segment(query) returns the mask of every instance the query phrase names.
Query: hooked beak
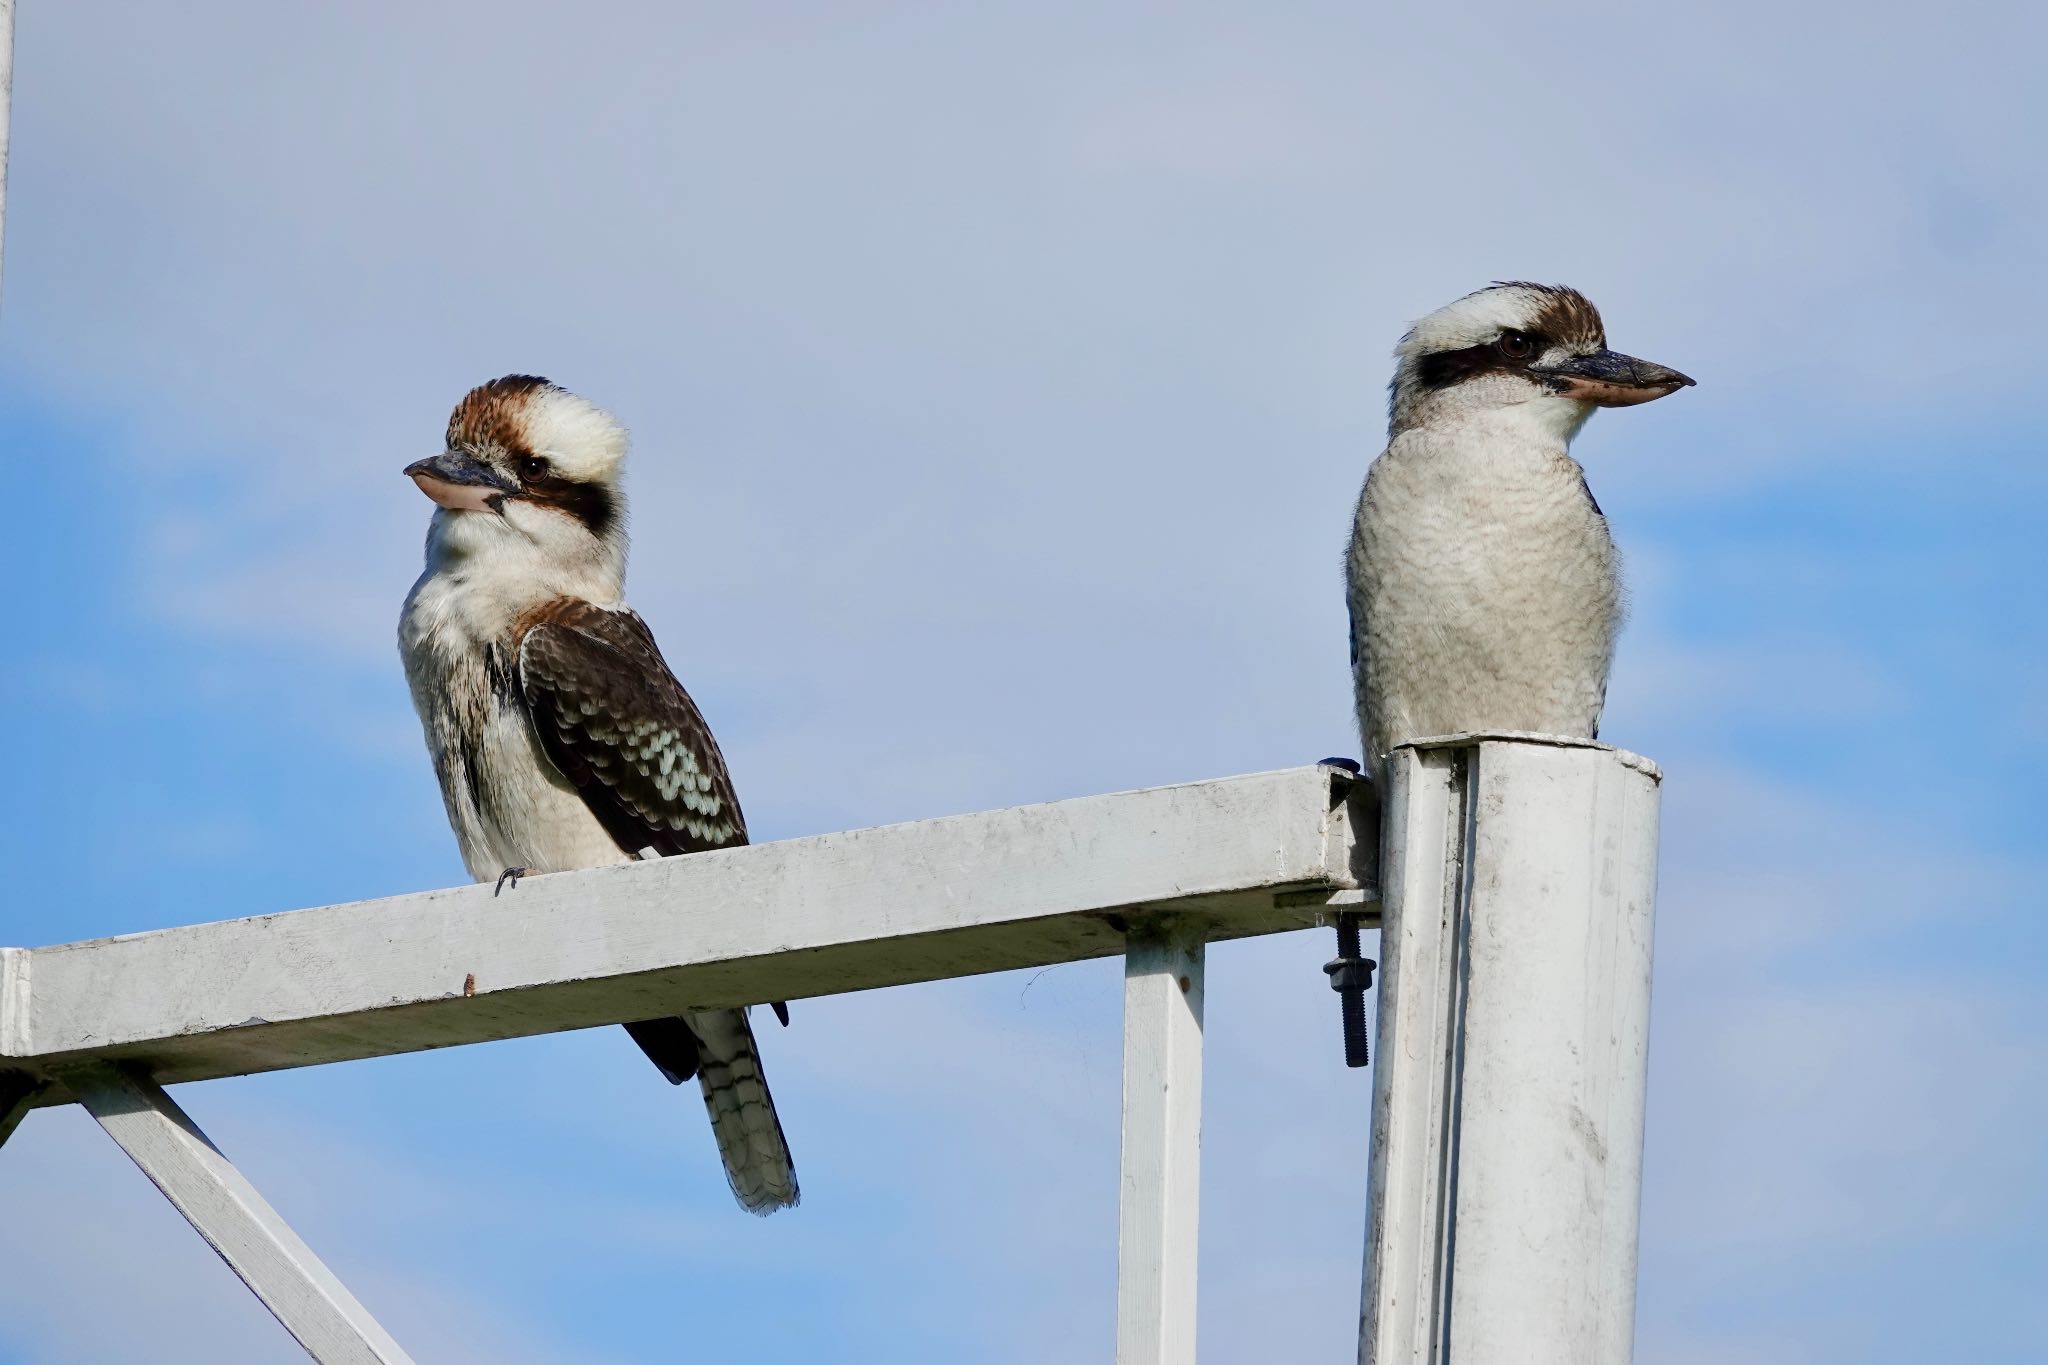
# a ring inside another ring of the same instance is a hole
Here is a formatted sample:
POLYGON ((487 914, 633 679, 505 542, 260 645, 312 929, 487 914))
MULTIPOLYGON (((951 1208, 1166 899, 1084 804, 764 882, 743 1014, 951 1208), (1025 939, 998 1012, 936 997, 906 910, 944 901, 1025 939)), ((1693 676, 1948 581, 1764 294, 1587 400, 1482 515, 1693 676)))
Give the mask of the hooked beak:
POLYGON ((403 472, 415 480, 422 492, 439 505, 452 510, 498 511, 501 497, 518 490, 514 484, 496 471, 470 456, 452 450, 408 465, 403 472))
POLYGON ((1555 366, 1531 370, 1564 396, 1606 407, 1630 406, 1652 401, 1695 383, 1690 377, 1667 367, 1604 349, 1589 355, 1576 357, 1555 366))

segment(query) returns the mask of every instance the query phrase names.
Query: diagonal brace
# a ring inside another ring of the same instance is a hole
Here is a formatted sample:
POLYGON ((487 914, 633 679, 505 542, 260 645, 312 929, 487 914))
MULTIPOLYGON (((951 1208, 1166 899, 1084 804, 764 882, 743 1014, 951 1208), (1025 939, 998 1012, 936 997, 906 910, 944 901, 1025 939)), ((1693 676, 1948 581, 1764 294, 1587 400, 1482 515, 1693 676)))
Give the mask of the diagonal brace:
POLYGON ((69 1073, 66 1080, 79 1101, 320 1365, 412 1365, 412 1360, 159 1085, 140 1072, 101 1066, 69 1073))

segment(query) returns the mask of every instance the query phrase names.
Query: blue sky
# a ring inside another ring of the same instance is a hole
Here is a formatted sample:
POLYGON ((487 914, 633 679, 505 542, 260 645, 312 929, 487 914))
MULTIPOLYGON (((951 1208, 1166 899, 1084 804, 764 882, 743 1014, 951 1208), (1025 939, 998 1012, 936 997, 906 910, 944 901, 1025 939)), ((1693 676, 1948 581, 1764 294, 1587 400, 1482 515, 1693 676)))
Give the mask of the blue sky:
MULTIPOLYGON (((2048 1349, 2044 872, 2039 779, 2048 740, 2037 359, 2048 286, 2040 265, 2038 10, 1998 3, 1886 15, 1869 7, 1161 6, 352 6, 30 4, 20 14, 0 378, 0 447, 17 516, 0 545, 14 623, 0 676, 9 733, 0 942, 35 944, 408 890, 461 879, 398 673, 391 633, 428 510, 397 470, 436 445, 453 399, 496 373, 540 371, 610 405, 635 432, 632 594, 722 737, 758 838, 1295 764, 1352 749, 1338 564, 1355 487, 1380 443, 1388 352, 1406 321, 1494 277, 1566 280, 1601 303, 1615 344, 1697 375, 1699 389, 1594 421, 1576 447, 1627 555, 1633 602, 1603 732, 1667 769, 1638 1359, 1649 1365, 2038 1361, 2048 1349)), ((807 1194, 799 1212, 757 1222, 730 1205, 695 1097, 663 1088, 611 1030, 185 1088, 180 1097, 422 1361, 633 1363, 739 1349, 760 1360, 1083 1362, 1110 1352, 1119 976, 1097 964, 804 1004, 765 1045, 807 1194)), ((1337 1066, 1321 935, 1218 947, 1211 967, 1201 1335, 1205 1360, 1340 1359, 1355 1328, 1367 1083, 1337 1066)), ((291 1361, 296 1349, 119 1154, 74 1112, 39 1112, 0 1156, 0 1363, 291 1361)))

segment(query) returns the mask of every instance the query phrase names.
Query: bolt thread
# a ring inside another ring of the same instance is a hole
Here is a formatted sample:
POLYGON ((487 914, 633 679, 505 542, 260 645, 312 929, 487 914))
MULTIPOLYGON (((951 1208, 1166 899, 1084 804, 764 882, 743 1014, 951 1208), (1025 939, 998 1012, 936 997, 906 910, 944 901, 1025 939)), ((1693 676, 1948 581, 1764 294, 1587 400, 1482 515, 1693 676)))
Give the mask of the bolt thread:
POLYGON ((1361 1068, 1369 1066, 1368 1035, 1363 996, 1357 992, 1346 992, 1342 1001, 1342 1014, 1346 1067, 1361 1068))
MULTIPOLYGON (((1368 1033, 1363 992, 1355 987, 1339 991, 1346 1065, 1350 1068, 1363 1068, 1369 1064, 1368 1033)), ((1357 915, 1346 913, 1337 917, 1338 952, 1340 959, 1356 963, 1363 954, 1357 915)))

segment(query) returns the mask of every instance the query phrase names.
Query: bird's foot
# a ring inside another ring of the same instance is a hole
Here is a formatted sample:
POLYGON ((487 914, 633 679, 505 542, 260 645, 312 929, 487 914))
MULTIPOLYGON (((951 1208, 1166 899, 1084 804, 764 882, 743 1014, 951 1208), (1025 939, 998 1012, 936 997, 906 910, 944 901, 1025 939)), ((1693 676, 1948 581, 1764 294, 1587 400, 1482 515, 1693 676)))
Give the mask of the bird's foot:
POLYGON ((524 867, 508 867, 502 871, 494 888, 494 898, 504 889, 508 881, 515 890, 521 878, 527 875, 528 869, 524 867))

